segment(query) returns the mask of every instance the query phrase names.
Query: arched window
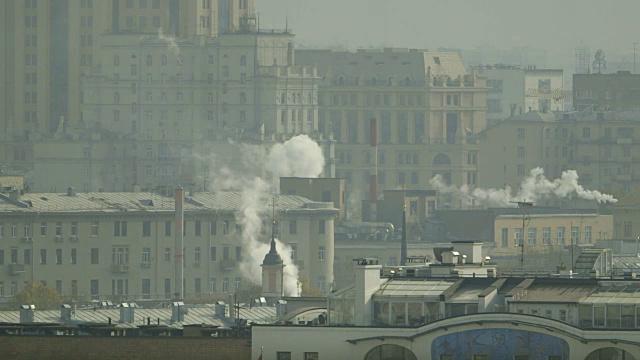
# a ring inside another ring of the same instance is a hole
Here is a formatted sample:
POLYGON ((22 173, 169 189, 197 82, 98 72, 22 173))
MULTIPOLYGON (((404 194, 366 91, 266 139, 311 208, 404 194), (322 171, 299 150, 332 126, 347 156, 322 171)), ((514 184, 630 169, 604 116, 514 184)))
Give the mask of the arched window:
POLYGON ((246 96, 244 92, 241 92, 239 96, 239 100, 240 104, 246 104, 246 96))
POLYGON ((213 65, 214 63, 214 57, 213 55, 209 55, 208 58, 208 65, 213 65))
POLYGON ((387 84, 388 86, 392 86, 392 81, 393 81, 392 77, 389 77, 387 80, 387 84))
POLYGON ((404 85, 406 86, 410 86, 411 84, 411 79, 408 75, 406 78, 405 76, 404 85))
POLYGON ((433 161, 433 164, 436 165, 450 165, 451 163, 449 156, 443 153, 440 153, 436 155, 433 161))
POLYGON ((339 76, 337 80, 337 84, 341 86, 344 86, 345 84, 345 80, 343 76, 339 76))
POLYGON ((152 66, 153 62, 153 60, 152 55, 147 55, 146 61, 146 65, 148 66, 152 66))
POLYGON ((119 104, 120 102, 120 97, 118 92, 114 92, 113 97, 113 103, 115 104, 119 104))
POLYGON ((286 104, 286 96, 284 92, 282 94, 281 92, 280 99, 280 103, 282 104, 286 104))
POLYGON ((592 352, 587 356, 585 360, 595 360, 616 359, 634 360, 636 359, 633 355, 626 351, 622 349, 613 347, 608 347, 606 348, 601 348, 592 352))
POLYGON ((416 356, 411 350, 406 348, 399 345, 391 344, 386 344, 384 345, 380 345, 375 347, 368 352, 364 359, 367 360, 385 360, 389 359, 398 360, 417 360, 416 356))
POLYGON ((163 66, 167 66, 168 62, 168 59, 166 55, 164 53, 161 58, 161 65, 163 66))
POLYGON ((118 55, 115 55, 114 58, 114 66, 119 66, 120 64, 120 59, 118 55))
POLYGON ((375 76, 374 75, 371 79, 371 85, 376 86, 378 85, 378 78, 375 76))
POLYGON ((302 97, 300 92, 298 92, 296 96, 297 99, 297 103, 300 104, 302 103, 302 97))
POLYGON ((245 55, 242 55, 240 58, 240 65, 242 66, 246 66, 247 64, 247 59, 245 55))

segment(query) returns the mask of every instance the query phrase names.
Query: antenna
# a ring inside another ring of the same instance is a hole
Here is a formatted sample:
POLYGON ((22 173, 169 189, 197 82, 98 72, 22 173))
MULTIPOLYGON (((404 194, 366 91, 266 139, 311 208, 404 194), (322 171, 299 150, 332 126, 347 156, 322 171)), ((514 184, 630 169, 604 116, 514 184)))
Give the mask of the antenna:
POLYGON ((523 211, 522 224, 522 233, 519 246, 521 247, 521 257, 520 261, 521 273, 524 274, 523 266, 524 264, 524 247, 525 229, 526 213, 526 209, 527 207, 531 207, 533 206, 533 202, 529 202, 522 200, 524 201, 511 201, 511 203, 513 203, 517 204, 520 209, 521 207, 523 211))

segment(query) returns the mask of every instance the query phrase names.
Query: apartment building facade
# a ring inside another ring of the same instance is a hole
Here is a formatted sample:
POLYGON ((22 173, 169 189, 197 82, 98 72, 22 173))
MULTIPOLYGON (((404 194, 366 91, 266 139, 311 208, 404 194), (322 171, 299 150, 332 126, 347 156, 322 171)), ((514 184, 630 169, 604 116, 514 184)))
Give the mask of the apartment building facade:
POLYGON ((604 74, 600 73, 586 74, 573 74, 573 81, 574 105, 574 110, 582 110, 586 108, 592 107, 594 111, 636 111, 640 110, 640 95, 637 90, 640 85, 640 75, 631 73, 630 71, 619 71, 615 73, 604 74))
POLYGON ((449 183, 474 187, 478 184, 478 155, 474 135, 486 127, 486 78, 466 70, 457 53, 441 53, 424 50, 394 49, 389 48, 376 50, 360 49, 356 53, 324 50, 300 50, 296 52, 296 63, 305 65, 316 64, 324 80, 319 86, 319 132, 336 140, 336 176, 346 178, 351 190, 366 194, 374 163, 371 136, 370 119, 378 118, 378 176, 379 190, 397 188, 404 185, 418 189, 430 188, 429 180, 438 173, 449 183))
POLYGON ((573 213, 564 214, 560 212, 553 214, 525 214, 523 226, 523 215, 497 215, 494 221, 495 248, 491 254, 499 256, 520 254, 524 248, 528 256, 532 253, 545 253, 562 251, 565 247, 591 245, 595 244, 597 240, 611 239, 614 235, 614 224, 613 216, 594 213, 579 214, 573 213))
MULTIPOLYGON (((10 297, 32 281, 45 283, 54 288, 64 297, 84 301, 95 299, 170 299, 173 290, 175 258, 175 215, 173 198, 151 193, 76 193, 72 190, 67 193, 39 193, 2 195, 0 202, 3 214, 0 223, 0 236, 3 240, 0 249, 0 296, 10 297)), ((264 254, 255 259, 249 259, 251 253, 246 242, 242 241, 242 221, 237 216, 241 198, 241 193, 191 193, 185 197, 184 257, 184 282, 186 298, 207 294, 221 295, 248 289, 253 275, 242 273, 253 267, 240 264, 255 261, 261 265, 264 254)), ((277 237, 292 248, 293 263, 298 266, 300 275, 308 278, 310 287, 328 291, 333 281, 333 221, 339 212, 329 203, 314 203, 300 196, 278 196, 275 213, 279 223, 277 237)), ((259 234, 252 234, 265 243, 270 239, 268 198, 265 198, 263 227, 259 234)))
POLYGON ((580 183, 586 188, 617 193, 629 193, 638 185, 636 161, 639 155, 636 136, 640 117, 637 112, 579 112, 557 113, 530 112, 515 117, 490 127, 481 134, 479 143, 480 152, 494 161, 483 163, 481 170, 481 187, 501 187, 508 186, 515 190, 534 167, 542 167, 548 179, 560 177, 563 171, 573 169, 577 171, 580 183))
POLYGON ((564 111, 564 98, 571 93, 564 90, 563 69, 538 69, 532 66, 522 68, 516 65, 487 65, 474 67, 479 73, 487 76, 487 86, 489 90, 487 97, 487 123, 492 124, 522 113, 532 111, 564 111))

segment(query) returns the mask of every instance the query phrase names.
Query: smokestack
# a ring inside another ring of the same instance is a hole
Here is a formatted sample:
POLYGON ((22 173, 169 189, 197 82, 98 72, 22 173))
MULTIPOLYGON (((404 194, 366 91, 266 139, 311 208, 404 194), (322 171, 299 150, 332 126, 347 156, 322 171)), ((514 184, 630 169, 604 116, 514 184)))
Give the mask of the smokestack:
POLYGON ((401 266, 406 266, 407 250, 407 242, 406 229, 407 225, 406 218, 406 190, 403 190, 403 201, 402 224, 402 234, 401 247, 400 262, 401 266))
POLYGON ((184 205, 184 190, 182 187, 178 187, 175 191, 175 218, 176 222, 175 227, 175 253, 174 294, 176 300, 182 300, 184 296, 183 292, 184 286, 183 282, 184 276, 184 257, 183 253, 184 245, 184 233, 183 229, 184 223, 184 213, 183 209, 184 205))
POLYGON ((373 155, 373 165, 371 170, 370 181, 370 194, 369 198, 370 204, 370 217, 371 221, 377 221, 377 210, 376 206, 377 198, 377 186, 378 164, 378 123, 376 118, 371 118, 370 121, 371 140, 371 144, 373 155))

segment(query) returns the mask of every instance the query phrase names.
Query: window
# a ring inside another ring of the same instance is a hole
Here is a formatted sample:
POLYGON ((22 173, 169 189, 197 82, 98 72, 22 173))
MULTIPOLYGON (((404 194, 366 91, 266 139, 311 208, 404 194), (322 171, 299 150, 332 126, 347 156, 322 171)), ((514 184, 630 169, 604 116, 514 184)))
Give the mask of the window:
POLYGON ((201 220, 196 220, 195 223, 195 236, 201 236, 201 220))
POLYGON ((501 231, 502 238, 501 239, 502 247, 508 247, 508 241, 509 243, 508 234, 509 236, 508 228, 502 228, 501 231))
POLYGON ((216 247, 210 247, 210 261, 213 262, 217 261, 216 247))
POLYGON ((295 220, 290 220, 289 223, 289 234, 293 235, 297 234, 297 221, 295 220))
POLYGON ((171 221, 165 221, 165 236, 171 236, 171 221))
POLYGON ((632 225, 631 221, 625 221, 623 222, 623 226, 624 236, 627 237, 631 237, 632 235, 632 225))
POLYGON ((90 236, 95 237, 99 235, 99 223, 95 221, 91 223, 90 228, 90 236))
POLYGON ((93 265, 95 265, 99 264, 99 248, 92 248, 90 254, 91 264, 93 265))
POLYGON ((223 235, 228 235, 229 233, 229 221, 227 220, 223 220, 223 235))
POLYGON ((525 174, 525 166, 523 165, 518 165, 517 168, 517 175, 520 176, 524 176, 525 174))
POLYGON ((243 260, 242 259, 242 251, 240 246, 237 246, 235 249, 236 260, 239 261, 243 260))
POLYGON ((11 264, 15 264, 18 263, 18 249, 16 248, 12 248, 11 251, 11 264))
POLYGON ((223 286, 222 290, 224 293, 228 293, 229 289, 229 278, 223 278, 223 286))
MULTIPOLYGON (((0 249, 0 265, 4 265, 4 250, 0 249)), ((0 295, 2 295, 1 293, 0 295)))
POLYGON ((517 247, 522 245, 523 235, 523 229, 521 228, 515 228, 514 231, 514 246, 516 246, 517 247))
POLYGON ((326 225, 325 220, 319 220, 319 224, 318 233, 321 234, 325 234, 326 225))
POLYGON ((528 244, 532 246, 536 245, 537 237, 537 228, 528 228, 528 244))
POLYGON ((565 243, 565 227, 558 227, 557 230, 557 241, 558 245, 561 245, 565 243))
POLYGON ((321 261, 325 261, 325 248, 324 246, 320 246, 318 252, 318 260, 321 261))
POLYGON ((75 249, 71 249, 71 264, 77 264, 77 249, 73 248, 75 249))
POLYGON ((276 355, 277 355, 276 359, 279 360, 291 360, 291 352, 277 352, 276 355))
POLYGON ((304 352, 304 360, 318 360, 319 358, 318 352, 304 352))
POLYGON ((151 262, 151 248, 147 247, 146 248, 142 248, 142 263, 145 264, 150 264, 151 262))
POLYGON ((519 159, 520 158, 524 158, 525 156, 525 147, 521 146, 518 146, 517 150, 518 154, 519 159))
POLYGON ((114 224, 114 237, 118 237, 122 236, 123 237, 127 236, 127 222, 125 221, 115 221, 114 224))
POLYGON ((565 310, 559 310, 559 320, 562 321, 566 321, 567 319, 567 311, 565 310))
POLYGON ((542 232, 542 242, 545 246, 546 245, 550 244, 551 232, 551 228, 549 227, 543 227, 542 232))
POLYGON ((62 263, 62 249, 56 249, 55 258, 55 264, 57 265, 61 265, 62 263))
POLYGON ((41 249, 40 252, 40 264, 45 265, 47 264, 47 250, 45 249, 41 249))
POLYGON ((171 261, 171 249, 170 247, 166 247, 164 250, 164 260, 167 261, 171 261))
POLYGON ((24 263, 26 265, 27 265, 31 264, 32 258, 31 253, 31 249, 24 249, 23 253, 24 263))
POLYGON ((571 229, 571 243, 574 244, 575 244, 579 243, 580 237, 580 230, 578 226, 572 226, 571 229))
POLYGON ((525 129, 523 128, 518 128, 517 131, 517 138, 520 139, 524 139, 525 137, 525 129))
POLYGON ((584 242, 588 244, 592 243, 592 226, 587 226, 585 227, 584 238, 584 242))

